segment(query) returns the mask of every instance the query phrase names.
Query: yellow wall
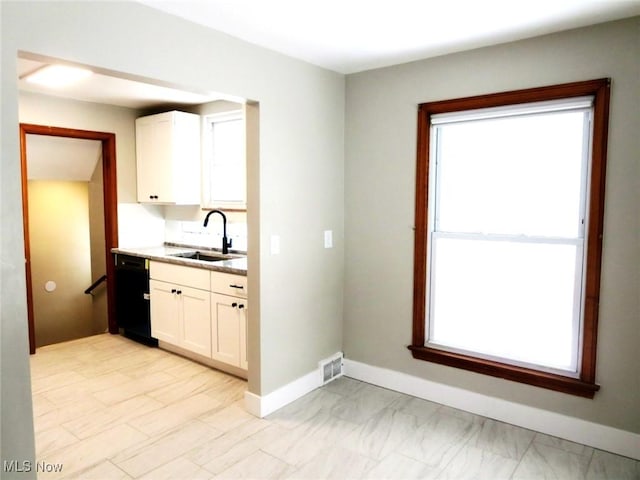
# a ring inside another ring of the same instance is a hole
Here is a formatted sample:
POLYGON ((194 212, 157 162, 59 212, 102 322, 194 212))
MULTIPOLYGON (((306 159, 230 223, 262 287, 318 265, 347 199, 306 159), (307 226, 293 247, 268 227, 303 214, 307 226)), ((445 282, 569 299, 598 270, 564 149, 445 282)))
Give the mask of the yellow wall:
POLYGON ((28 184, 29 220, 33 294, 36 346, 41 346, 94 334, 92 318, 92 299, 83 292, 91 283, 91 250, 89 230, 89 198, 87 182, 58 181, 44 181, 30 180, 28 184), (56 289, 50 293, 44 289, 48 281, 56 282, 56 289))

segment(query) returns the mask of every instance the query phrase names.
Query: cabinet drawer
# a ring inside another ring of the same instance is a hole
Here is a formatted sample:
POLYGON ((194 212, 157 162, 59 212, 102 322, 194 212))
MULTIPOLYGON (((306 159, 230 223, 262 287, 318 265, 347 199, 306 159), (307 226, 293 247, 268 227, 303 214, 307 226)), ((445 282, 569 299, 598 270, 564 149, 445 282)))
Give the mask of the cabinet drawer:
POLYGON ((150 264, 150 278, 154 279, 204 290, 210 290, 210 271, 208 270, 160 262, 151 261, 150 264))
POLYGON ((247 286, 247 277, 245 276, 212 271, 211 274, 211 291, 217 293, 239 297, 243 297, 246 298, 248 293, 247 286))

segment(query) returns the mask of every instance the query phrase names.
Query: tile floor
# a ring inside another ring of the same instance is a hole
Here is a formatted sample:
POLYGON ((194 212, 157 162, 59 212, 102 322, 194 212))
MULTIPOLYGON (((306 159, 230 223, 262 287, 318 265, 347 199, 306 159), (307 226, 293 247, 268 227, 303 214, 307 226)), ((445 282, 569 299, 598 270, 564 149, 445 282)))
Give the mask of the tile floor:
POLYGON ((102 335, 41 348, 31 359, 37 457, 43 470, 63 463, 62 473, 40 473, 39 478, 120 479, 326 479, 600 479, 640 479, 640 462, 530 431, 346 378, 338 379, 262 420, 247 414, 242 406, 246 382, 163 351, 147 348, 120 336, 102 335))

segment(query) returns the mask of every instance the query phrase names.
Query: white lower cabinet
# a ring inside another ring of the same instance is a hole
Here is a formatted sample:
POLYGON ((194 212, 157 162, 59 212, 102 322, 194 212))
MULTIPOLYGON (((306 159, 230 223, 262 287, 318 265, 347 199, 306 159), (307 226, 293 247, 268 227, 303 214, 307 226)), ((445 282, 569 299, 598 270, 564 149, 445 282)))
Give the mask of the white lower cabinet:
POLYGON ((208 357, 211 356, 210 281, 209 272, 201 269, 153 261, 150 264, 150 291, 151 325, 152 336, 162 341, 194 353, 208 357))
POLYGON ((150 304, 151 326, 151 334, 154 338, 177 345, 180 343, 180 327, 178 301, 175 292, 175 286, 171 284, 150 279, 150 304))
POLYGON ((212 340, 212 358, 244 369, 248 368, 247 355, 247 302, 244 298, 212 293, 211 298, 212 340))
POLYGON ((248 306, 248 302, 244 309, 242 314, 240 334, 240 368, 248 370, 248 306))
POLYGON ((152 261, 150 265, 150 275, 151 323, 152 336, 164 342, 215 361, 236 368, 230 372, 238 374, 237 369, 246 371, 248 367, 247 352, 248 311, 247 292, 247 278, 243 276, 178 265, 152 261))
POLYGON ((151 307, 151 318, 152 336, 156 338, 204 356, 211 356, 211 350, 210 292, 176 284, 150 279, 151 307))
POLYGON ((183 288, 180 296, 182 297, 182 309, 181 313, 183 321, 183 328, 182 337, 183 347, 200 355, 211 356, 211 324, 209 315, 210 303, 210 293, 205 291, 189 288, 183 288))

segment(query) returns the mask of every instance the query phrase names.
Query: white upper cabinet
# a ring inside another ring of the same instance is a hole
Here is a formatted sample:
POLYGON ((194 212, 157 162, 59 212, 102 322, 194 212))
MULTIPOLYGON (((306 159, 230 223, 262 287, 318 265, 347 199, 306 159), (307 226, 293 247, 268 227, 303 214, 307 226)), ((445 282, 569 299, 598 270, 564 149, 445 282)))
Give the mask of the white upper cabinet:
POLYGON ((137 197, 139 202, 146 203, 196 205, 200 204, 200 115, 176 111, 136 118, 137 197))

